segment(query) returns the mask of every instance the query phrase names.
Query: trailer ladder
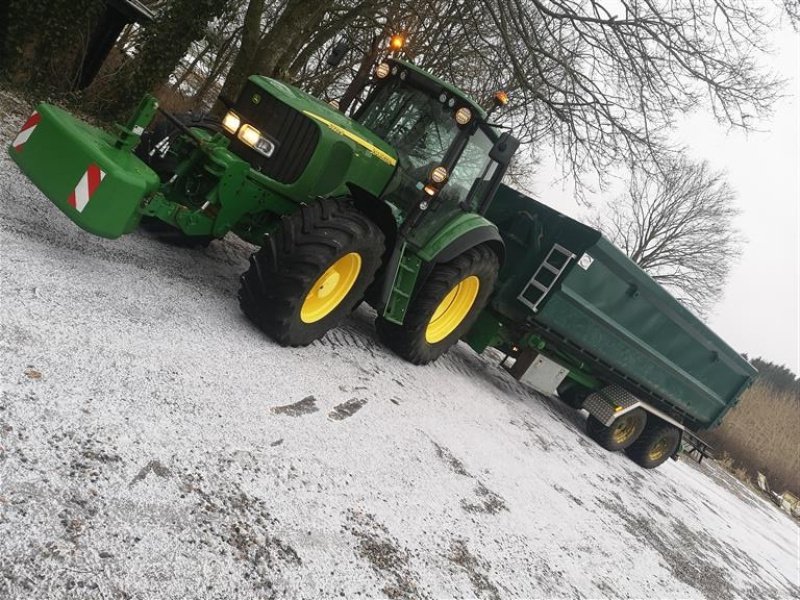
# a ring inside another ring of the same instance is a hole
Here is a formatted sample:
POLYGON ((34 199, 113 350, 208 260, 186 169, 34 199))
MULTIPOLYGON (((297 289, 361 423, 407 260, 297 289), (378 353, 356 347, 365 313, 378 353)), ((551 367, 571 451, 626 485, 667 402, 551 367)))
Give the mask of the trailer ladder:
POLYGON ((538 311, 538 307, 558 281, 559 277, 569 265, 571 260, 575 259, 575 255, 559 244, 554 244, 544 260, 537 269, 532 277, 518 296, 517 299, 533 311, 534 313, 538 311))

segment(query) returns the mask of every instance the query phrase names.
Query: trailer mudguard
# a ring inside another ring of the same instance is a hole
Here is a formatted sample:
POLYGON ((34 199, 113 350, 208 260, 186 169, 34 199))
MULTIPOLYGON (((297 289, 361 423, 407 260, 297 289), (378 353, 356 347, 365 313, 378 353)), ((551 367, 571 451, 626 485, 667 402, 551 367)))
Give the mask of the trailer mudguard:
POLYGON ((84 230, 105 238, 115 238, 136 228, 141 216, 139 209, 142 199, 158 190, 160 183, 158 175, 126 148, 117 147, 119 138, 80 121, 68 113, 54 106, 43 103, 38 106, 9 147, 9 154, 23 172, 59 209, 84 230))

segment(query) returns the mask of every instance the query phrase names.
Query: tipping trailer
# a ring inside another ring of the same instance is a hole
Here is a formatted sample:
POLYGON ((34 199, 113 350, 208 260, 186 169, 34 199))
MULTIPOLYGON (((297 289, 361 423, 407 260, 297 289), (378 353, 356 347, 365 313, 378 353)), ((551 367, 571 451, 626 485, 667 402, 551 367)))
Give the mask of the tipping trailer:
POLYGON ((505 244, 507 258, 490 301, 465 339, 478 353, 493 345, 516 359, 510 372, 542 391, 558 394, 573 406, 589 411, 588 432, 594 439, 609 450, 624 450, 644 467, 657 466, 678 450, 682 430, 699 430, 716 426, 754 379, 755 369, 598 231, 502 184, 485 216, 497 225, 505 244))

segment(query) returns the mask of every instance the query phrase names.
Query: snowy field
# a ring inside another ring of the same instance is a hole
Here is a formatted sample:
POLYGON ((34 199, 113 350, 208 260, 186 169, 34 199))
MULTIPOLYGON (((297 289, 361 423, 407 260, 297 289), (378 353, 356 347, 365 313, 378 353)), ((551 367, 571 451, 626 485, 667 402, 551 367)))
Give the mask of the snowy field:
POLYGON ((414 367, 389 354, 376 343, 369 309, 361 309, 342 327, 306 349, 281 349, 248 323, 239 311, 235 293, 250 249, 234 239, 214 242, 207 250, 174 249, 138 233, 113 242, 82 233, 19 175, 4 148, 29 109, 9 110, 9 98, 0 92, 0 139, 4 149, 0 169, 0 598, 244 599, 249 598, 677 598, 736 599, 797 598, 800 594, 797 524, 712 465, 670 461, 657 471, 643 471, 620 454, 605 453, 583 434, 584 416, 521 386, 496 365, 496 355, 479 356, 460 345, 433 366, 414 367))

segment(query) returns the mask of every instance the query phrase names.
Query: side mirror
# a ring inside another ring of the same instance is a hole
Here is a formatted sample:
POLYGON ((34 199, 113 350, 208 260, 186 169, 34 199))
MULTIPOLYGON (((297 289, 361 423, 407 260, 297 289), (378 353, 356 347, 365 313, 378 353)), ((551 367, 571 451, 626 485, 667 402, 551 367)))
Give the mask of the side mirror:
POLYGON ((508 132, 504 132, 499 138, 492 148, 489 153, 490 158, 502 165, 508 165, 519 146, 520 142, 508 132))
POLYGON ((326 60, 327 64, 334 67, 340 64, 340 63, 349 51, 350 47, 348 43, 344 41, 338 41, 333 47, 330 54, 326 60))

